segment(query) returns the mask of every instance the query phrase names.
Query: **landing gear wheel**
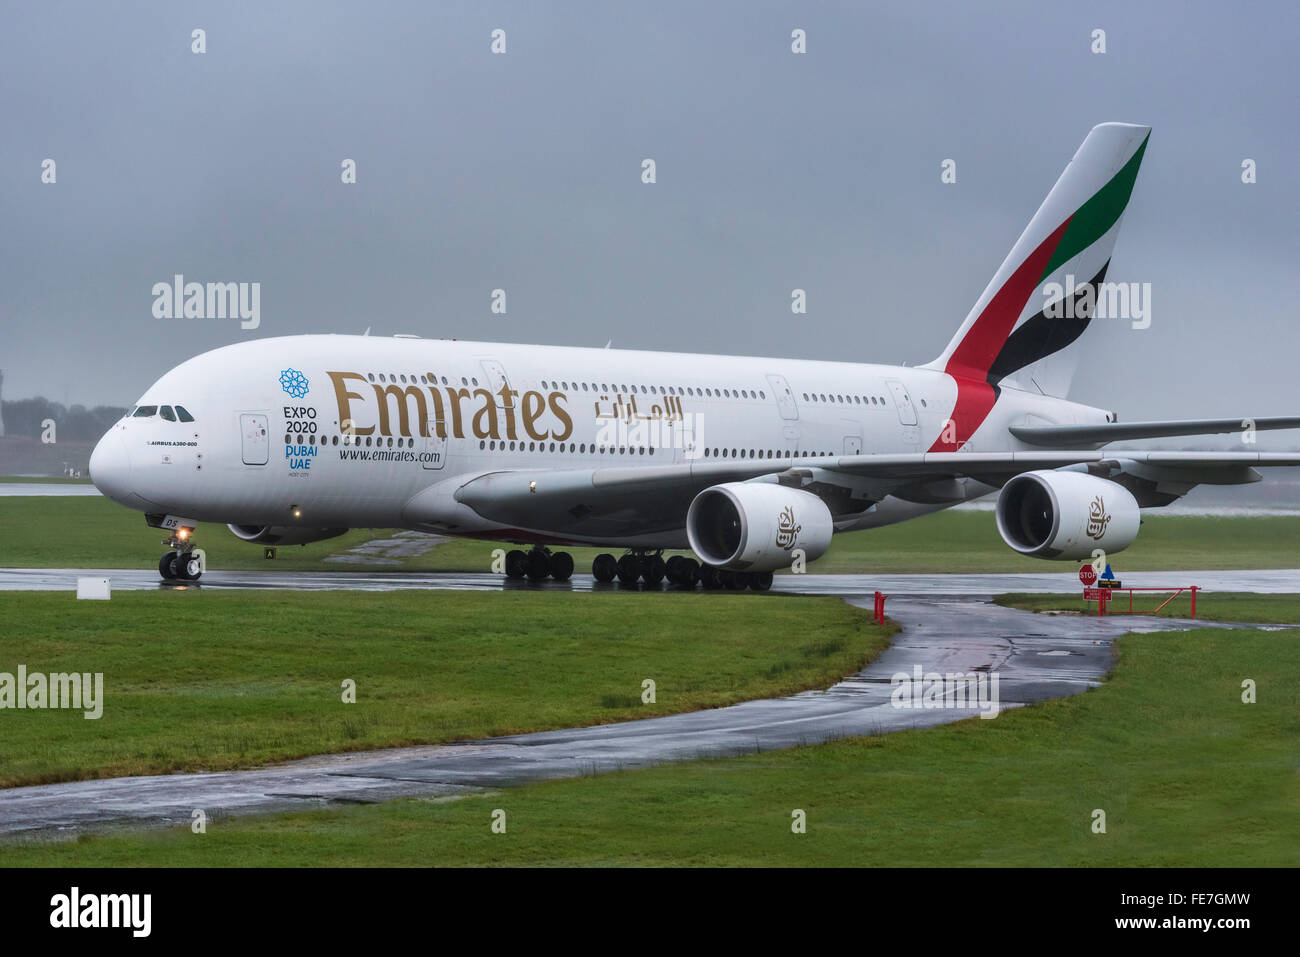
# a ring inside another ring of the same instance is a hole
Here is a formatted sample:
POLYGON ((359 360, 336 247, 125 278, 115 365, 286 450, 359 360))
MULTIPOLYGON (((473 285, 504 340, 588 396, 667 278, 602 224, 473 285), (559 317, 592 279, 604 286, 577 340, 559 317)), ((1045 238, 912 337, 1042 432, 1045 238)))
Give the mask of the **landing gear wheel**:
POLYGON ((700 577, 700 565, 696 560, 689 558, 682 558, 676 568, 676 583, 685 588, 694 589, 700 577))
POLYGON ((612 582, 618 572, 618 563, 613 555, 605 553, 597 555, 592 564, 592 575, 597 582, 606 583, 612 582))
POLYGON ((192 552, 178 553, 173 563, 173 567, 176 579, 184 581, 196 581, 201 577, 202 567, 200 561, 192 552))
POLYGON ((572 574, 574 569, 574 561, 571 555, 565 552, 556 552, 549 555, 549 571, 552 578, 556 581, 568 581, 572 574))
POLYGON ((639 556, 627 554, 617 560, 617 576, 621 584, 630 586, 636 584, 641 574, 641 560, 639 556))
POLYGON ((658 554, 644 558, 642 572, 643 581, 648 585, 658 586, 664 579, 666 572, 666 565, 663 559, 658 554))
POLYGON ((549 576, 549 556, 544 551, 534 550, 527 554, 527 577, 534 582, 543 580, 549 576))
POLYGON ((524 551, 515 549, 507 552, 505 563, 505 573, 507 579, 520 580, 526 576, 528 568, 528 556, 524 551))
POLYGON ((720 570, 714 566, 706 564, 701 566, 699 577, 701 583, 706 590, 715 590, 724 586, 720 578, 720 570))
POLYGON ((167 580, 175 580, 176 574, 174 564, 178 556, 175 551, 170 551, 161 557, 158 567, 159 572, 162 577, 167 580))
POLYGON ((773 572, 768 572, 754 573, 750 573, 749 587, 755 591, 767 591, 771 588, 774 578, 773 572))

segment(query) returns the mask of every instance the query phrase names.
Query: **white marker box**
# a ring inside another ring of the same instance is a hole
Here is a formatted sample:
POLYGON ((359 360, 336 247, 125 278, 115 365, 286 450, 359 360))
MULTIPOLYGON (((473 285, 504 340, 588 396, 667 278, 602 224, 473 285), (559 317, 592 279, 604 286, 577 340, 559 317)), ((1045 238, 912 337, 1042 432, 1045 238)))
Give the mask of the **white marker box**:
POLYGON ((96 577, 77 577, 77 599, 100 600, 111 600, 110 578, 96 577))

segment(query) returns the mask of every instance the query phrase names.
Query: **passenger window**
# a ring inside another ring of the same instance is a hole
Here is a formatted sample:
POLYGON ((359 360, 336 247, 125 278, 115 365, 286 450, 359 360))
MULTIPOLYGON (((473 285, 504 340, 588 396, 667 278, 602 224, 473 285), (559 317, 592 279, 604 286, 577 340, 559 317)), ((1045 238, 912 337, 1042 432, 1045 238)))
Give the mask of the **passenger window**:
POLYGON ((165 405, 160 407, 160 414, 163 420, 175 422, 175 414, 170 406, 165 405))
POLYGON ((176 414, 180 422, 191 422, 195 421, 194 417, 182 406, 176 404, 175 409, 176 414))
POLYGON ((138 407, 134 413, 133 417, 153 417, 157 412, 157 406, 151 405, 138 407))

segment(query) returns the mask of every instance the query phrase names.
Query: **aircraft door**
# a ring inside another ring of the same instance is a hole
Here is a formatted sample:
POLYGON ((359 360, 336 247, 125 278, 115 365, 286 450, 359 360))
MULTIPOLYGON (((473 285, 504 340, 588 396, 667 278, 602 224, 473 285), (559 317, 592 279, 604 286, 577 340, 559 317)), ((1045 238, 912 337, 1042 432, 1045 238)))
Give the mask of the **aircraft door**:
POLYGON ((768 374, 766 377, 776 399, 781 417, 787 420, 795 420, 799 418, 798 409, 794 395, 785 377, 778 374, 768 374))
POLYGON ((244 465, 266 465, 269 460, 270 437, 269 432, 269 416, 265 413, 245 413, 240 415, 242 459, 244 465))
POLYGON ((430 409, 430 416, 426 428, 428 433, 420 438, 421 448, 420 458, 422 467, 427 470, 438 470, 444 467, 446 460, 447 433, 445 418, 446 414, 441 405, 434 403, 430 409))
POLYGON ((508 376, 501 363, 493 359, 481 359, 480 364, 489 383, 488 387, 493 394, 498 397, 498 408, 507 408, 506 401, 513 403, 513 399, 507 400, 500 399, 500 392, 503 387, 513 388, 510 384, 508 376))
POLYGON ((893 397, 901 424, 908 426, 914 426, 918 424, 917 414, 907 389, 902 381, 890 378, 887 382, 893 397))

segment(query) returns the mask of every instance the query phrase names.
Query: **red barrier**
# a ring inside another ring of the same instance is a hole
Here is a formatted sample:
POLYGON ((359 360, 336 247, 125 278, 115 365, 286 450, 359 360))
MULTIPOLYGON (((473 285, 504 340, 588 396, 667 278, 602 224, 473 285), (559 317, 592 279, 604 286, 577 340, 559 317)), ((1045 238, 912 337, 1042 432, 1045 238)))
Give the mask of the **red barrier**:
POLYGON ((885 621, 884 607, 885 601, 888 596, 878 590, 874 594, 874 606, 873 615, 877 624, 883 625, 885 621))
POLYGON ((1190 617, 1196 619, 1196 596, 1201 586, 1183 586, 1174 588, 1141 587, 1117 588, 1084 588, 1084 601, 1098 601, 1098 616, 1106 616, 1109 602, 1113 599, 1113 592, 1128 592, 1129 597, 1127 614, 1134 615, 1145 614, 1154 615, 1158 613, 1182 593, 1189 592, 1191 599, 1190 617), (1133 610, 1133 592, 1170 592, 1169 597, 1154 609, 1149 611, 1133 610))

